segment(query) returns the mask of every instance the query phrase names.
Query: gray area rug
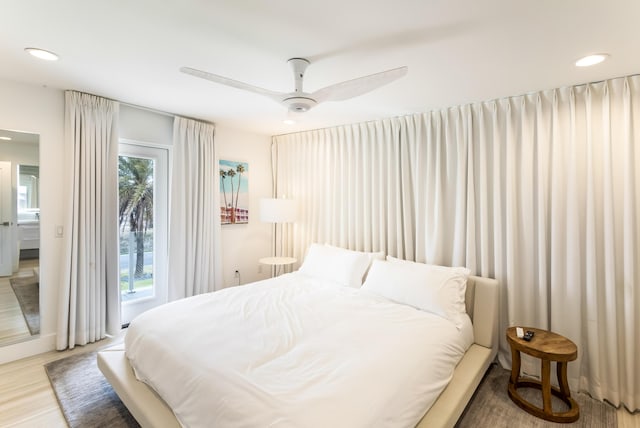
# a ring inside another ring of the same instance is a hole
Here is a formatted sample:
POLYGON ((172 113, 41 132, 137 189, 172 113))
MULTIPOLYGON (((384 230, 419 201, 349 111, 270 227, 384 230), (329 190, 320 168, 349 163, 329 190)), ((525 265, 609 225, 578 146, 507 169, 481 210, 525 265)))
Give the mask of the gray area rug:
POLYGON ((75 355, 46 364, 45 369, 55 393, 65 418, 71 428, 91 428, 95 427, 124 428, 132 428, 140 426, 129 412, 100 371, 97 366, 97 352, 90 352, 75 355))
POLYGON ((40 333, 40 321, 39 298, 39 285, 38 278, 34 276, 28 277, 18 277, 10 279, 10 283, 12 288, 21 308, 24 317, 31 335, 36 335, 40 333))
MULTIPOLYGON (((616 409, 612 406, 594 399, 583 393, 571 393, 579 405, 580 411, 580 417, 576 422, 569 424, 563 424, 548 422, 533 416, 521 409, 508 397, 507 388, 510 372, 493 363, 456 426, 460 428, 483 427, 500 428, 523 427, 577 427, 592 428, 617 427, 617 418, 616 409)), ((541 391, 528 388, 519 390, 522 396, 533 404, 542 407, 541 391)), ((552 407, 556 412, 566 410, 567 406, 559 399, 552 397, 552 407)))

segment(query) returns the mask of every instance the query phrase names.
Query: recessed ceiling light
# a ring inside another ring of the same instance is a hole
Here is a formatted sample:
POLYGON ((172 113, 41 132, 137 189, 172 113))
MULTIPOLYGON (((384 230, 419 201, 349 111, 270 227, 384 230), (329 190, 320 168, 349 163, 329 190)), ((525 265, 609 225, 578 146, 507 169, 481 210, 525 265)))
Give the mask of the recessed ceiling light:
POLYGON ((581 58, 575 62, 575 65, 579 67, 585 67, 594 65, 602 62, 610 55, 602 53, 600 54, 594 54, 586 56, 582 58, 581 58))
POLYGON ((293 125, 297 122, 295 120, 291 119, 286 119, 282 122, 287 125, 293 125))
POLYGON ((52 52, 37 48, 25 48, 25 51, 37 58, 50 61, 55 61, 59 59, 58 55, 52 52))
POLYGON ((11 137, 0 137, 0 140, 11 141, 11 137))

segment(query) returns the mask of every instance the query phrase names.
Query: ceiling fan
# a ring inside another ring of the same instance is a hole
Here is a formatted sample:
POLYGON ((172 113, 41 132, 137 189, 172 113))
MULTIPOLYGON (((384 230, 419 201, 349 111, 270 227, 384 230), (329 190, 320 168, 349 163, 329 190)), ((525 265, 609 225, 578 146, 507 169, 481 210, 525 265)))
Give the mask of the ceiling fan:
POLYGON ((306 58, 292 58, 287 61, 291 66, 294 74, 295 88, 293 92, 286 93, 268 90, 245 83, 207 72, 187 67, 181 67, 180 71, 184 73, 225 85, 263 95, 286 107, 289 111, 297 113, 305 112, 322 102, 346 100, 364 94, 389 83, 405 75, 409 69, 405 66, 334 84, 310 93, 303 91, 303 80, 306 69, 310 63, 306 58))

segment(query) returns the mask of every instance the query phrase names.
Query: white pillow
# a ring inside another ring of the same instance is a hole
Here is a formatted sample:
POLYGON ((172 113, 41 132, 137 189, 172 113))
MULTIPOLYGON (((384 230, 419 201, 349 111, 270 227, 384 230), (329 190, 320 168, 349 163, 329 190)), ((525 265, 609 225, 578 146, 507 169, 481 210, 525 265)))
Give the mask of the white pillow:
POLYGON ((325 242, 325 246, 340 250, 355 252, 366 255, 369 259, 369 265, 368 265, 364 275, 363 274, 362 283, 365 280, 369 269, 374 259, 375 260, 385 260, 385 252, 361 252, 355 251, 333 246, 325 242))
POLYGON ((466 282, 470 271, 465 268, 451 268, 399 260, 388 256, 389 262, 374 261, 362 289, 380 295, 396 302, 409 305, 422 310, 436 314, 453 322, 459 329, 462 325, 462 316, 466 313, 465 302, 466 282))
POLYGON ((466 288, 468 277, 470 274, 470 270, 465 267, 451 267, 436 265, 431 265, 409 261, 387 256, 385 260, 396 263, 411 264, 416 264, 429 267, 433 271, 439 271, 450 274, 450 276, 444 285, 451 293, 450 303, 462 314, 466 314, 466 307, 465 303, 466 297, 466 288), (454 292, 457 288, 457 294, 454 292))
POLYGON ((365 282, 367 277, 368 277, 368 273, 372 265, 374 260, 384 261, 385 260, 385 256, 384 252, 372 252, 368 253, 364 253, 368 255, 369 259, 369 265, 362 279, 363 283, 365 282))
POLYGON ((370 262, 369 256, 365 253, 358 252, 335 247, 317 244, 312 244, 309 248, 302 266, 299 268, 299 272, 318 278, 325 279, 337 282, 343 285, 357 288, 362 285, 362 279, 369 266, 370 262))
POLYGON ((372 262, 374 261, 372 260, 377 260, 384 261, 385 259, 385 253, 383 252, 364 252, 362 253, 368 256, 370 262, 370 266, 372 262))

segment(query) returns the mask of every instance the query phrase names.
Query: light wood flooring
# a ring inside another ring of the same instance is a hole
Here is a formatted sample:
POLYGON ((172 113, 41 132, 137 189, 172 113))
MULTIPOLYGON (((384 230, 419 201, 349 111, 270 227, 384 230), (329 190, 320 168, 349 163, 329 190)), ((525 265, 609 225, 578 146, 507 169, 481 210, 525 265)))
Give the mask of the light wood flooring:
POLYGON ((0 277, 0 346, 7 344, 18 342, 32 338, 18 301, 12 288, 10 282, 10 278, 21 277, 28 277, 34 275, 34 270, 39 267, 39 259, 20 260, 18 272, 10 277, 0 277))

